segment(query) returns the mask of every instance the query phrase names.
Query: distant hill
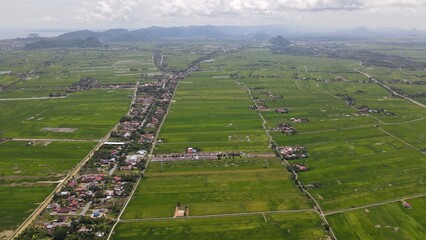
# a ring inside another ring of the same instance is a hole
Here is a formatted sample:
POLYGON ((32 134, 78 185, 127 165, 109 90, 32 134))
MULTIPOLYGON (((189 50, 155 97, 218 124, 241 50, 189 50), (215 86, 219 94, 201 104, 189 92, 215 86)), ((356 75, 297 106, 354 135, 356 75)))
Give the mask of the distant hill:
POLYGON ((27 44, 25 48, 30 50, 34 49, 55 48, 89 48, 102 47, 105 45, 104 44, 94 37, 88 37, 84 39, 64 39, 58 38, 46 39, 27 44))
POLYGON ((271 38, 268 34, 264 33, 257 33, 252 35, 253 39, 258 41, 265 40, 269 40, 271 38))
POLYGON ((361 27, 357 28, 335 31, 319 31, 306 29, 304 30, 293 26, 276 26, 272 25, 260 26, 220 26, 204 25, 206 26, 166 27, 160 27, 156 26, 129 31, 130 30, 120 28, 103 31, 97 31, 83 30, 66 33, 54 38, 41 38, 31 37, 23 39, 29 48, 63 47, 66 46, 78 47, 93 46, 102 46, 95 39, 103 43, 135 41, 135 42, 144 41, 178 40, 197 39, 239 39, 265 41, 269 41, 276 48, 289 46, 290 42, 282 36, 285 36, 292 39, 296 37, 309 38, 313 37, 327 41, 346 39, 361 38, 371 38, 380 36, 385 37, 397 36, 414 37, 426 36, 426 32, 421 32, 414 29, 410 30, 386 29, 370 29, 361 27), (269 36, 278 36, 273 38, 269 36))
POLYGON ((290 45, 290 42, 280 35, 276 37, 271 39, 270 41, 274 46, 283 47, 290 45))
POLYGON ((93 37, 105 42, 120 41, 150 41, 155 40, 178 39, 214 39, 228 36, 215 27, 211 26, 201 26, 179 27, 157 27, 153 27, 145 28, 132 31, 129 31, 125 29, 113 29, 101 32, 95 32, 86 30, 71 32, 63 34, 57 37, 57 39, 66 40, 85 39, 91 37, 93 37))
POLYGON ((101 32, 95 32, 87 30, 84 30, 66 33, 61 35, 57 37, 57 39, 66 40, 85 39, 90 38, 90 37, 99 39, 101 41, 107 42, 119 39, 124 36, 128 34, 130 32, 126 29, 112 29, 101 32))
POLYGON ((216 27, 212 26, 191 26, 187 27, 167 27, 169 28, 161 27, 152 27, 138 30, 130 32, 126 35, 121 37, 120 40, 140 41, 149 40, 174 39, 214 39, 226 37, 227 35, 222 32, 221 30, 216 27))

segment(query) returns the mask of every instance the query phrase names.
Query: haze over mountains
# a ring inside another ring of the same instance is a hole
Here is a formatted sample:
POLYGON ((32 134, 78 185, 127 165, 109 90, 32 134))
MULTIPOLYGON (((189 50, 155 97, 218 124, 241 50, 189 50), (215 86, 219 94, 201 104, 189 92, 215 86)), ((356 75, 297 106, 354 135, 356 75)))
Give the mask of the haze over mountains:
POLYGON ((101 47, 110 42, 135 41, 155 41, 166 40, 189 39, 243 39, 266 40, 281 34, 286 38, 345 38, 347 39, 354 38, 421 38, 426 37, 426 32, 418 31, 414 29, 410 30, 405 30, 390 28, 372 29, 361 27, 349 29, 333 30, 323 30, 304 28, 292 26, 276 26, 272 25, 258 26, 220 26, 204 25, 206 26, 166 27, 160 27, 156 26, 134 30, 129 30, 120 28, 103 31, 98 31, 82 30, 65 33, 56 37, 47 38, 34 36, 24 39, 29 42, 25 44, 27 49, 33 49, 59 47, 101 47))

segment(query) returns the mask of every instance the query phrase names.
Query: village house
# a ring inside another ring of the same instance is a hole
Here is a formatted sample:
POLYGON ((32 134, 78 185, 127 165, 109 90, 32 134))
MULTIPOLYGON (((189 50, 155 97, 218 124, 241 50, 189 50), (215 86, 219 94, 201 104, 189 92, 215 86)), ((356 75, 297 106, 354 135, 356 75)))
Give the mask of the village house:
POLYGON ((154 134, 143 134, 138 142, 141 144, 146 143, 152 143, 155 137, 154 134))
POLYGON ((174 216, 174 218, 180 217, 184 217, 189 216, 189 207, 188 205, 184 205, 179 203, 176 206, 174 216))
POLYGON ((275 131, 280 131, 287 135, 293 135, 297 132, 293 125, 292 125, 288 123, 280 123, 275 127, 270 130, 275 131))
POLYGON ((300 172, 309 171, 309 168, 302 164, 296 164, 292 165, 293 170, 296 172, 300 172))
POLYGON ((405 201, 403 201, 402 204, 405 208, 410 209, 412 209, 413 208, 411 204, 405 201))
POLYGON ((308 122, 309 121, 308 118, 290 118, 290 121, 294 122, 292 123, 297 123, 308 122))
POLYGON ((275 112, 281 114, 285 114, 289 112, 290 111, 286 108, 279 108, 275 109, 275 112))
POLYGON ((308 156, 306 149, 302 146, 287 146, 283 147, 278 147, 277 150, 281 156, 283 156, 284 159, 289 160, 294 159, 307 158, 308 156))

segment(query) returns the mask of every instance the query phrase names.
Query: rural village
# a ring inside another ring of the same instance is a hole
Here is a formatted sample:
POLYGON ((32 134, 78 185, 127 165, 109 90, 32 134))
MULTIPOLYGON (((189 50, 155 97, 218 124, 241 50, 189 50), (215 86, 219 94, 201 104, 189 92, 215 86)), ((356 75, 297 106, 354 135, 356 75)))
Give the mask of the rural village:
MULTIPOLYGON (((184 71, 176 73, 167 71, 153 83, 137 84, 131 107, 127 115, 122 117, 119 122, 99 148, 91 154, 90 158, 81 168, 78 174, 64 184, 63 188, 55 194, 46 208, 37 218, 32 227, 25 230, 18 238, 19 239, 34 232, 51 232, 60 227, 68 227, 74 235, 80 239, 105 239, 109 232, 116 217, 120 214, 136 183, 143 175, 147 162, 151 156, 152 148, 155 143, 161 143, 161 140, 156 140, 156 136, 166 114, 178 82, 197 69, 197 64, 206 58, 201 58, 184 71)), ((94 88, 101 87, 97 80, 86 78, 72 85, 68 92, 82 91, 94 88)), ((160 64, 159 55, 155 55, 152 60, 160 68, 166 71, 160 64)), ((132 86, 127 85, 107 86, 111 88, 128 88, 132 86)), ((154 156, 153 160, 167 158, 164 156, 154 156)), ((200 156, 205 158, 208 154, 204 154, 200 156)), ((1 139, 5 141, 9 139, 1 139)))

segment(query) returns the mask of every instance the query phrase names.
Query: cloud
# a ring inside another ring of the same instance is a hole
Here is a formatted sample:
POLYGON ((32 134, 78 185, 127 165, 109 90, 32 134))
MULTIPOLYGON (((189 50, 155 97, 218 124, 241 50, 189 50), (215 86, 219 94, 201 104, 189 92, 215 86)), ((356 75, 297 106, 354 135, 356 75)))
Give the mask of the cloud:
POLYGON ((95 1, 87 0, 83 0, 83 8, 80 12, 76 17, 76 19, 91 22, 103 21, 110 22, 114 22, 129 21, 133 20, 135 14, 138 7, 145 1, 141 0, 99 0, 95 1))
POLYGON ((394 14, 401 9, 420 12, 426 8, 426 0, 80 0, 83 2, 82 7, 75 18, 81 21, 106 23, 110 22, 121 23, 141 22, 146 23, 158 24, 165 22, 180 24, 185 22, 199 25, 200 21, 215 23, 231 19, 237 19, 241 21, 243 19, 278 19, 281 17, 285 17, 290 20, 294 15, 302 15, 308 18, 322 14, 319 13, 334 14, 339 14, 339 12, 352 12, 354 15, 362 13, 371 13, 377 19, 379 15, 394 14))
POLYGON ((48 23, 55 21, 53 20, 57 20, 50 16, 42 16, 44 17, 40 17, 39 16, 38 21, 48 23))
POLYGON ((288 9, 302 11, 316 11, 339 10, 348 10, 363 9, 364 5, 362 0, 301 0, 297 1, 285 0, 277 0, 277 6, 281 9, 288 9))
POLYGON ((260 14, 279 13, 283 11, 293 10, 296 11, 315 11, 338 10, 347 10, 362 9, 364 4, 362 0, 200 0, 195 3, 195 1, 183 0, 160 0, 156 10, 165 14, 170 14, 187 16, 194 15, 204 15, 211 16, 241 14, 260 14))

